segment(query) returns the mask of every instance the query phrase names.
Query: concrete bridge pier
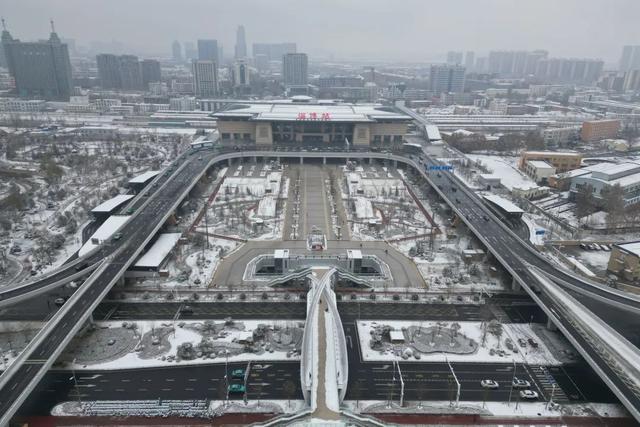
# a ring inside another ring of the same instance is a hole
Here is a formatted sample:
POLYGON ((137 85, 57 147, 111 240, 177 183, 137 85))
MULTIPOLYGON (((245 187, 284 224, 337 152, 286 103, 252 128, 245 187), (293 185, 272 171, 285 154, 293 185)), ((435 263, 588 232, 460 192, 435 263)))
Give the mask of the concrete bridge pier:
POLYGON ((323 165, 326 165, 327 164, 327 160, 326 157, 323 157, 323 165))
POLYGON ((228 159, 227 160, 227 164, 230 168, 232 165, 232 159, 230 158, 228 159))
POLYGON ((514 278, 512 278, 512 282, 511 287, 513 291, 519 291, 521 288, 520 283, 514 278))
POLYGON ((557 326, 552 322, 551 318, 548 317, 547 320, 546 324, 546 328, 550 331, 555 331, 557 330, 557 326))
POLYGON ((374 163, 374 159, 370 157, 368 160, 368 162, 370 165, 374 163))
POLYGON ((304 163, 304 157, 300 157, 300 165, 303 165, 304 163))

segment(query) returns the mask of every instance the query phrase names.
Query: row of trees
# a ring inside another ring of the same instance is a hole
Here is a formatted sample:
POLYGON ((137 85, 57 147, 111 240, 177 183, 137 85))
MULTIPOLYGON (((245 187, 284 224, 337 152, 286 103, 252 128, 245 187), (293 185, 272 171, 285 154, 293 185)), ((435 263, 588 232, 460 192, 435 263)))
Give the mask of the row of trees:
POLYGON ((523 133, 511 133, 500 136, 497 140, 488 140, 483 134, 472 134, 468 135, 459 133, 454 133, 444 137, 446 142, 463 153, 468 153, 480 151, 494 151, 504 153, 516 153, 522 149, 533 150, 545 149, 545 145, 543 140, 539 133, 534 131, 523 133))
POLYGON ((636 207, 632 207, 626 208, 624 201, 624 192, 622 187, 618 184, 612 186, 604 187, 598 199, 594 194, 594 190, 593 186, 587 184, 578 187, 575 199, 576 209, 575 213, 579 220, 597 211, 602 210, 607 213, 607 227, 613 228, 636 223, 640 214, 640 209, 636 207))

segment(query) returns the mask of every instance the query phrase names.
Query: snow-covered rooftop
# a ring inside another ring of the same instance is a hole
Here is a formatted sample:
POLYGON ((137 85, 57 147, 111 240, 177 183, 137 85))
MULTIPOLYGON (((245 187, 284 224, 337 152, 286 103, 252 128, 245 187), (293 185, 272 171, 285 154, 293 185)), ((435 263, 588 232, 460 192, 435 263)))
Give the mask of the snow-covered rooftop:
POLYGON ((146 182, 160 173, 160 171, 148 171, 144 173, 133 178, 129 180, 129 184, 142 184, 146 182))
POLYGON ((498 206, 505 211, 509 213, 523 213, 524 211, 516 205, 510 201, 506 199, 496 195, 488 193, 483 193, 483 197, 490 202, 498 206))
POLYGON ((537 168, 538 169, 556 169, 548 163, 544 161, 538 160, 530 160, 526 162, 533 167, 537 168))
POLYGON ((78 256, 83 256, 99 245, 102 242, 108 239, 122 227, 129 218, 129 216, 112 215, 100 226, 80 249, 78 252, 78 256), (98 244, 93 243, 94 239, 98 239, 98 244))
POLYGON ((123 204, 134 197, 133 195, 128 195, 119 195, 113 198, 106 201, 92 209, 91 213, 109 213, 123 204))
POLYGON ((635 241, 637 242, 632 242, 621 244, 617 244, 618 247, 625 250, 626 251, 640 257, 640 241, 635 241))
POLYGON ((167 233, 163 234, 160 234, 156 241, 148 251, 141 256, 135 264, 135 267, 143 267, 156 268, 160 266, 160 265, 170 252, 181 237, 181 233, 167 233))

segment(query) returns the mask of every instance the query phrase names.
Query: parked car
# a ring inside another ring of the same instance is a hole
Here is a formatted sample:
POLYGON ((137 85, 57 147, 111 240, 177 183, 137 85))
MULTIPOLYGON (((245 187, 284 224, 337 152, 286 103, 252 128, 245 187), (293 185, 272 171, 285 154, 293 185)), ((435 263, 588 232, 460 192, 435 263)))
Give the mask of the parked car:
POLYGON ((538 343, 534 340, 531 338, 530 337, 527 341, 529 344, 530 345, 534 348, 538 348, 538 343))
POLYGON ((538 399, 538 394, 536 391, 528 390, 524 390, 520 391, 520 398, 529 400, 538 399))
POLYGON ((499 385, 497 381, 489 379, 485 379, 481 381, 481 386, 484 388, 491 389, 495 389, 499 388, 499 385))
POLYGON ((54 302, 57 306, 61 306, 64 305, 65 301, 66 300, 62 297, 59 297, 55 299, 54 302))

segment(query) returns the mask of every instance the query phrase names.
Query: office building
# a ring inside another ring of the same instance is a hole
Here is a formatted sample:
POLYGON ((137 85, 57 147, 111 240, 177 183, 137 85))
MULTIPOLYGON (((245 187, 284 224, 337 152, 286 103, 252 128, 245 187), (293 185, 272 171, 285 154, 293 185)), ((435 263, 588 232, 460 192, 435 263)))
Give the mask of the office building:
POLYGON ((587 173, 578 175, 571 178, 570 194, 570 198, 574 198, 579 191, 585 186, 590 186, 595 199, 600 205, 604 204, 604 196, 613 186, 619 186, 622 191, 622 198, 625 206, 629 206, 640 202, 640 164, 632 162, 627 162, 618 164, 602 163, 584 168, 587 173))
POLYGON ((197 41, 198 55, 199 60, 213 61, 219 63, 221 59, 219 55, 218 44, 217 40, 209 39, 200 39, 197 41))
POLYGON ((13 38, 5 28, 2 34, 2 44, 6 63, 10 74, 14 78, 16 91, 19 97, 26 98, 35 98, 47 100, 68 101, 72 91, 71 67, 67 45, 61 42, 51 22, 52 31, 48 40, 33 42, 23 42, 13 38))
POLYGON ((302 53, 288 53, 283 56, 283 69, 282 73, 285 86, 294 86, 307 85, 308 79, 308 59, 306 54, 302 53))
POLYGON ((556 168, 544 161, 536 160, 530 160, 525 163, 524 172, 538 184, 542 183, 546 185, 547 179, 556 173, 556 168))
POLYGON ((183 60, 182 52, 182 48, 180 42, 176 40, 174 40, 172 44, 172 57, 173 61, 179 62, 183 60))
POLYGON ((193 87, 195 95, 199 97, 211 97, 217 95, 218 81, 218 76, 217 63, 213 61, 207 61, 193 60, 192 63, 193 87))
POLYGON ((258 55, 266 55, 269 61, 282 61, 284 55, 297 52, 296 43, 254 43, 252 49, 253 47, 253 54, 254 58, 258 55))
POLYGON ((146 59, 141 62, 142 80, 143 87, 145 90, 149 90, 149 83, 161 81, 161 67, 159 61, 150 59, 146 59))
POLYGON ((235 62, 233 67, 233 71, 232 75, 234 87, 238 87, 247 86, 250 84, 250 70, 246 59, 240 59, 235 62))
POLYGON ((462 65, 463 63, 463 52, 459 51, 449 51, 447 54, 447 64, 454 65, 462 65))
POLYGON ((581 139, 586 142, 602 140, 616 137, 620 128, 620 120, 598 120, 594 121, 585 121, 582 126, 581 133, 581 139))
POLYGON ((528 161, 535 160, 543 161, 554 167, 558 173, 563 173, 575 169, 580 168, 582 161, 582 154, 574 152, 535 151, 526 151, 521 154, 519 162, 519 169, 524 170, 528 161))
POLYGON ((476 60, 475 67, 474 71, 478 73, 485 73, 487 72, 487 68, 488 58, 486 57, 478 57, 476 60))
POLYGON ((247 51, 245 34, 245 30, 243 25, 239 25, 237 29, 236 35, 235 54, 235 59, 243 59, 247 57, 247 51))
POLYGON ((624 72, 632 70, 640 69, 640 45, 633 45, 635 46, 627 45, 629 46, 624 46, 619 64, 620 71, 624 72))
POLYGON ((457 65, 432 65, 430 69, 430 87, 432 92, 438 96, 442 93, 459 93, 464 91, 465 73, 465 67, 457 65))
POLYGON ((475 53, 472 51, 467 51, 465 57, 465 59, 464 64, 467 72, 469 72, 474 71, 475 63, 475 53))
POLYGON ((622 243, 612 245, 612 249, 608 263, 607 270, 610 272, 615 274, 619 277, 629 281, 636 282, 640 279, 640 241, 630 241, 632 242, 622 243))
POLYGON ((175 111, 194 111, 197 106, 197 102, 195 97, 189 96, 182 96, 184 97, 171 98, 169 101, 169 106, 170 110, 175 111))
MULTIPOLYGON (((137 56, 131 55, 126 55, 98 54, 96 58, 98 73, 101 83, 101 87, 105 89, 143 90, 142 68, 137 56)), ((153 65, 148 65, 148 67, 153 67, 153 65)), ((159 62, 157 65, 159 69, 159 62)))

